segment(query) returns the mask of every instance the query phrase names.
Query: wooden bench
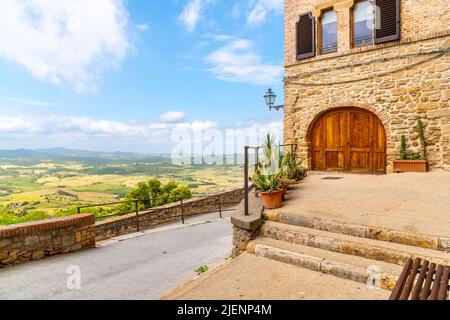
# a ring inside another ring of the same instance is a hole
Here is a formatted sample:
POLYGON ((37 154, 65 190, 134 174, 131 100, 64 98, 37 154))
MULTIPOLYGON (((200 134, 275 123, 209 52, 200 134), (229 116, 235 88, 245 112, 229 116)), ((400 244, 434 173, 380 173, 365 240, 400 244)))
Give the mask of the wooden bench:
POLYGON ((445 300, 449 299, 449 266, 437 265, 426 260, 423 261, 418 258, 414 260, 409 259, 406 264, 390 296, 389 300, 445 300), (419 275, 415 281, 417 274, 419 275))

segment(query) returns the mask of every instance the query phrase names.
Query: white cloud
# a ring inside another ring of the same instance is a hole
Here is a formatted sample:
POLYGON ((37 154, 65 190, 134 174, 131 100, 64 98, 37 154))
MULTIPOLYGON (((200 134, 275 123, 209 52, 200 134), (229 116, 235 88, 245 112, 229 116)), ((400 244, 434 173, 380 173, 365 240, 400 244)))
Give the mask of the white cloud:
POLYGON ((267 16, 269 12, 274 12, 275 14, 279 14, 283 12, 284 6, 284 0, 253 0, 251 3, 252 7, 250 12, 247 17, 247 23, 250 25, 259 25, 266 21, 267 16))
POLYGON ((176 111, 170 111, 165 113, 160 116, 160 122, 167 123, 178 123, 186 119, 186 114, 182 112, 176 111))
POLYGON ((128 22, 128 14, 121 0, 25 0, 21 1, 13 0, 2 0, 0 14, 0 58, 8 59, 21 65, 37 78, 58 85, 69 85, 77 91, 95 91, 102 71, 108 69, 116 67, 129 51, 131 47, 126 34, 126 29, 128 22))
POLYGON ((116 121, 79 116, 57 115, 42 115, 36 116, 28 115, 0 116, 0 134, 3 138, 0 144, 0 148, 37 148, 60 147, 110 151, 120 150, 149 153, 169 152, 177 142, 172 139, 172 134, 181 135, 193 142, 203 141, 206 145, 210 145, 210 137, 218 133, 220 138, 217 146, 219 153, 223 151, 223 145, 236 145, 235 151, 241 153, 244 145, 260 145, 266 133, 275 134, 277 141, 281 142, 283 125, 282 121, 264 122, 255 121, 240 123, 228 128, 220 128, 216 122, 209 120, 198 120, 190 122, 166 123, 159 121, 145 123, 133 121, 116 121))
POLYGON ((15 116, 0 116, 0 134, 13 134, 38 136, 51 135, 69 134, 73 136, 79 136, 95 138, 97 136, 107 136, 113 139, 125 137, 139 139, 161 137, 161 142, 167 142, 167 136, 170 136, 171 130, 186 130, 195 131, 208 129, 217 127, 217 123, 209 120, 188 122, 169 123, 160 121, 147 123, 141 123, 133 121, 124 122, 99 119, 83 116, 50 115, 32 116, 19 115, 15 116))
POLYGON ((145 23, 143 24, 139 24, 135 25, 136 29, 140 31, 145 31, 149 29, 149 25, 145 23))
POLYGON ((181 14, 179 15, 178 20, 186 27, 187 31, 192 32, 196 27, 201 18, 206 6, 212 3, 215 0, 188 0, 188 1, 183 10, 181 14))
POLYGON ((20 105, 24 105, 42 107, 49 107, 54 106, 57 104, 50 102, 39 101, 28 99, 19 98, 9 97, 3 97, 2 99, 6 101, 15 103, 20 105))
POLYGON ((282 65, 271 63, 264 63, 261 57, 254 51, 254 42, 244 39, 233 39, 226 44, 204 58, 206 63, 213 66, 208 70, 215 75, 218 79, 230 82, 260 84, 272 84, 281 81, 283 70, 282 65))

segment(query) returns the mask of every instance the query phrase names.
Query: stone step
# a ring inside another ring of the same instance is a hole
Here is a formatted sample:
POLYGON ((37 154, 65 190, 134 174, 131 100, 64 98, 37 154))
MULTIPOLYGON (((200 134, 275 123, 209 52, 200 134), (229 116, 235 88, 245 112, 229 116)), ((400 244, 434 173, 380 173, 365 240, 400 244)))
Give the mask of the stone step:
POLYGON ((450 253, 435 250, 376 240, 366 238, 362 238, 310 228, 296 226, 270 221, 266 221, 261 228, 261 236, 290 243, 299 244, 349 255, 357 256, 379 261, 382 261, 403 266, 406 262, 408 258, 422 258, 439 264, 450 265, 450 253))
POLYGON ((392 264, 334 252, 302 245, 285 242, 264 237, 261 237, 249 243, 247 251, 255 255, 294 265, 299 267, 332 275, 341 278, 367 284, 371 288, 380 288, 388 290, 393 289, 402 270, 402 267, 392 264))
POLYGON ((414 246, 418 247, 450 252, 450 237, 441 236, 407 232, 399 229, 393 229, 377 226, 369 226, 319 217, 310 215, 304 215, 290 212, 274 211, 268 211, 268 220, 287 224, 344 234, 359 237, 414 246))

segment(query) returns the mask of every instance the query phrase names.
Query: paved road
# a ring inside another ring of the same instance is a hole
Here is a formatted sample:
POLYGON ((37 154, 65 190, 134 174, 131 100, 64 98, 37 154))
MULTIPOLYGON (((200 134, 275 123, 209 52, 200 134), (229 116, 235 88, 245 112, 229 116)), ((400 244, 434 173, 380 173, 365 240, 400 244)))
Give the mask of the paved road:
POLYGON ((213 266, 223 261, 231 253, 232 229, 228 218, 202 223, 198 220, 218 219, 217 213, 191 219, 186 226, 169 225, 142 233, 125 236, 101 243, 101 247, 71 254, 55 256, 47 259, 11 267, 0 270, 0 299, 157 299, 169 290, 196 276, 195 269, 202 265, 213 266), (67 273, 69 266, 79 266, 81 273, 81 289, 69 290, 67 286, 68 278, 72 275, 67 273))

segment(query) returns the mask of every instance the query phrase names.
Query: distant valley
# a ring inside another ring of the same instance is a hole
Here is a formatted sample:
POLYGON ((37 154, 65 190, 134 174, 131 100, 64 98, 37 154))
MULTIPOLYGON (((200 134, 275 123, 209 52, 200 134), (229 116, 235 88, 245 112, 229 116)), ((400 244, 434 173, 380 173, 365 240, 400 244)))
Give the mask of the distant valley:
POLYGON ((158 178, 164 183, 175 181, 190 188, 194 194, 202 194, 218 192, 242 185, 243 168, 239 165, 204 165, 184 166, 173 164, 169 155, 146 155, 133 153, 115 152, 111 153, 57 148, 53 149, 29 150, 25 149, 13 150, 0 150, 0 225, 44 218, 53 216, 81 205, 104 203, 122 199, 139 183, 154 178, 158 178))

